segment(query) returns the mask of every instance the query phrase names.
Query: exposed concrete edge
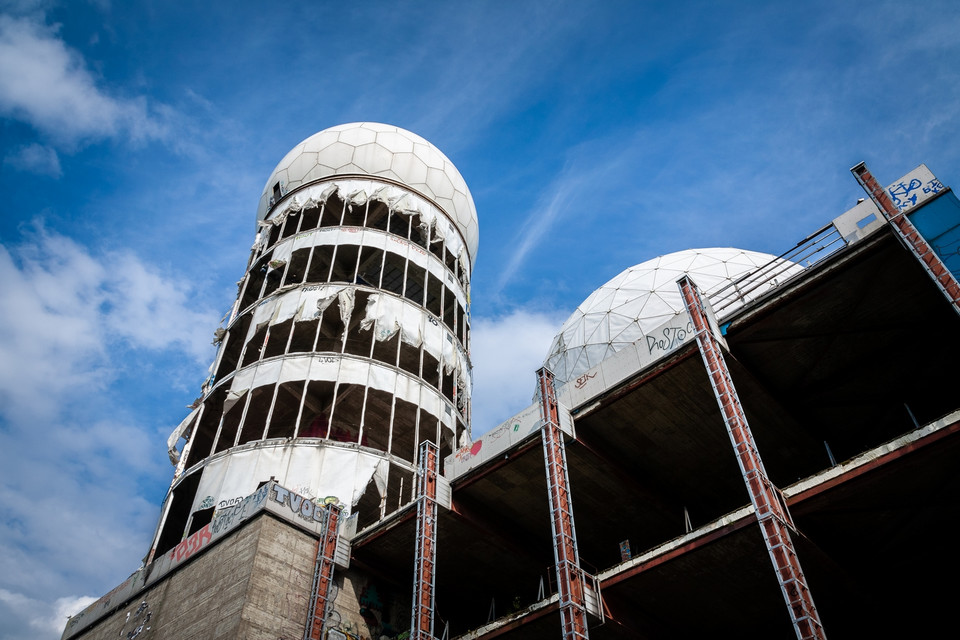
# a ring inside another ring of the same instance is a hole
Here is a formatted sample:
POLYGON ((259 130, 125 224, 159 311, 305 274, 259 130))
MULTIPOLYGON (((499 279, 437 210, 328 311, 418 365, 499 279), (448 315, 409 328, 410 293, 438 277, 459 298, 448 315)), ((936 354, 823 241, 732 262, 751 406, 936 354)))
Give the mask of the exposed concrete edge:
POLYGON ((558 609, 559 605, 559 594, 552 594, 551 596, 533 604, 525 609, 501 618, 456 637, 456 640, 477 640, 481 638, 487 639, 492 638, 537 619, 558 609))
POLYGON ((885 459, 903 454, 907 450, 912 450, 918 446, 922 446, 928 438, 946 435, 952 430, 960 429, 960 408, 928 424, 908 433, 807 478, 799 481, 783 489, 782 493, 791 502, 798 501, 832 487, 854 475, 860 475, 883 463, 885 459))

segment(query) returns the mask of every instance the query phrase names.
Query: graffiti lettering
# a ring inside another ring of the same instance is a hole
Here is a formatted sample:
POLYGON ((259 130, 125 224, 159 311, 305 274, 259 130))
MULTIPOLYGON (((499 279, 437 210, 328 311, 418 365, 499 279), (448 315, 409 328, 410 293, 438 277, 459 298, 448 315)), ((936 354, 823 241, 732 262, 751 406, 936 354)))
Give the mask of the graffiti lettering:
MULTIPOLYGON (((324 510, 317 508, 316 504, 308 498, 277 485, 273 485, 273 499, 278 503, 289 507, 293 513, 308 521, 323 522, 324 514, 324 510)), ((336 498, 331 496, 324 500, 324 504, 330 504, 331 497, 335 501, 339 502, 336 498)))
POLYGON ((191 556, 209 542, 212 536, 210 524, 209 523, 176 546, 170 553, 170 559, 179 562, 185 560, 191 556))
POLYGON ((667 327, 662 330, 663 337, 659 338, 655 336, 646 336, 648 350, 650 356, 656 352, 667 352, 672 350, 684 342, 693 332, 693 327, 692 323, 688 322, 685 328, 675 327, 667 327))
POLYGON ((217 504, 217 509, 223 509, 235 506, 236 505, 243 501, 244 498, 242 496, 238 496, 238 497, 222 500, 217 504))
POLYGON ((913 192, 920 188, 922 183, 918 179, 914 178, 908 183, 898 183, 890 187, 888 191, 899 211, 916 204, 917 198, 917 194, 913 192))
POLYGON ((580 389, 592 378, 596 377, 596 373, 592 374, 584 374, 577 378, 575 382, 575 388, 580 389))

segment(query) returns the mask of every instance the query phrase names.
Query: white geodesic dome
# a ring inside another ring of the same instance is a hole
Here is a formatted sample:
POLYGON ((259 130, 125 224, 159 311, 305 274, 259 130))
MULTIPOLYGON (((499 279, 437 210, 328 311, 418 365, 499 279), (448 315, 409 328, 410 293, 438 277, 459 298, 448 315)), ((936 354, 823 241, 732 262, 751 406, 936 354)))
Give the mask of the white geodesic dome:
POLYGON ((472 263, 476 254, 478 243, 478 225, 475 205, 465 181, 453 163, 435 146, 418 135, 396 126, 367 122, 338 125, 312 135, 293 148, 278 164, 265 185, 258 208, 258 221, 265 218, 270 209, 275 185, 279 183, 283 194, 309 183, 336 176, 360 176, 381 177, 401 183, 431 200, 445 212, 461 233, 472 263))
MULTIPOLYGON (((687 273, 709 300, 711 294, 738 278, 777 261, 776 257, 768 254, 731 248, 686 249, 652 259, 627 269, 593 292, 564 323, 553 341, 544 364, 555 376, 558 386, 575 379, 624 347, 644 337, 684 310, 677 280, 687 273)), ((725 307, 726 314, 776 285, 774 280, 760 284, 752 283, 749 291, 744 292, 741 299, 725 307)), ((781 261, 776 271, 780 279, 802 270, 801 266, 781 261)))

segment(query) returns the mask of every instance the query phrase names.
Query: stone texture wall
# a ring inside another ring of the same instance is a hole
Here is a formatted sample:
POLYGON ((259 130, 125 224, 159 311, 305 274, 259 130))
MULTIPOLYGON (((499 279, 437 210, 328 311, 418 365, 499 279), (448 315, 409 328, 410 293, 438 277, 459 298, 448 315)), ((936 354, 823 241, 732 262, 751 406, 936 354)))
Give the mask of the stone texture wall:
MULTIPOLYGON (((311 535, 265 513, 250 521, 145 592, 77 637, 77 640, 226 640, 301 640, 304 634, 315 566, 317 542, 311 535)), ((329 640, 367 640, 394 639, 409 623, 409 596, 358 572, 337 567, 334 576, 333 610, 329 619, 329 640)))

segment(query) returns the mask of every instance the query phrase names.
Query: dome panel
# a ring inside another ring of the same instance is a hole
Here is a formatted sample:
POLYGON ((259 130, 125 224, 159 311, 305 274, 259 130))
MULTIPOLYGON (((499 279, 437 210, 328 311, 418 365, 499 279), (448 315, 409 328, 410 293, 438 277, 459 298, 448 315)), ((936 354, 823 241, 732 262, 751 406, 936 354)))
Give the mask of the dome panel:
MULTIPOLYGON (((558 387, 578 377, 607 357, 652 332, 676 315, 684 312, 684 307, 676 281, 687 273, 706 295, 778 258, 768 254, 729 248, 710 248, 682 251, 655 258, 625 270, 591 293, 563 325, 551 345, 545 364, 555 375, 558 387)), ((746 297, 748 301, 766 292, 771 285, 759 287, 746 297)), ((791 275, 802 269, 801 265, 790 265, 782 274, 791 275)), ((726 310, 731 311, 743 302, 726 310)))
POLYGON ((302 141, 277 165, 266 184, 258 208, 258 220, 266 219, 276 202, 272 202, 274 185, 279 181, 284 185, 283 193, 311 183, 344 175, 363 175, 396 181, 433 201, 447 216, 462 236, 470 262, 474 262, 479 236, 475 205, 463 177, 446 156, 432 144, 418 135, 395 126, 369 122, 344 124, 324 130, 302 141))

